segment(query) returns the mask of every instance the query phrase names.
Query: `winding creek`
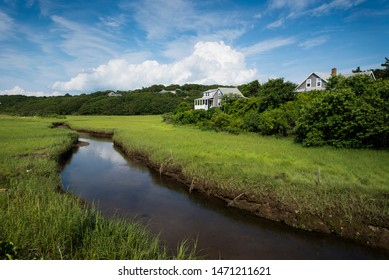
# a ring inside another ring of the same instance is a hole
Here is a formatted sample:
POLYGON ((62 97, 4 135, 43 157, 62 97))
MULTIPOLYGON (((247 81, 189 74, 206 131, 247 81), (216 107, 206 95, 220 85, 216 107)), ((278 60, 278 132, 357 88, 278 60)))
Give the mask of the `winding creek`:
POLYGON ((89 142, 89 145, 77 148, 64 166, 61 176, 64 188, 68 191, 91 203, 96 203, 98 208, 108 217, 116 215, 130 219, 136 218, 146 224, 152 233, 160 235, 161 240, 174 250, 178 242, 184 239, 197 240, 199 253, 210 259, 363 259, 388 259, 387 252, 359 245, 353 242, 332 236, 298 230, 282 224, 259 218, 230 207, 226 207, 225 203, 195 192, 190 194, 185 186, 146 167, 135 161, 125 158, 109 139, 96 139, 82 135, 81 141, 89 142))

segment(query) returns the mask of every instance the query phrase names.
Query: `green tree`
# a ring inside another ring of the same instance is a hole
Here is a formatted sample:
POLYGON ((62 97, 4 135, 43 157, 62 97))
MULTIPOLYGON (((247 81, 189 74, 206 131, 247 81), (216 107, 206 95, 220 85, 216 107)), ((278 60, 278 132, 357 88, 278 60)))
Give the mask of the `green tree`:
POLYGON ((257 79, 247 84, 242 85, 238 87, 239 89, 245 97, 251 97, 258 96, 261 86, 257 79))
POLYGON ((296 84, 288 81, 286 83, 282 77, 277 79, 271 79, 267 82, 262 85, 259 94, 260 99, 261 97, 261 105, 259 109, 262 112, 269 108, 276 108, 280 106, 280 105, 289 101, 293 101, 296 97, 296 91, 295 93, 296 84))
POLYGON ((336 147, 357 148, 388 148, 388 142, 389 131, 388 120, 388 101, 384 99, 374 86, 369 87, 369 94, 357 94, 350 88, 338 88, 332 91, 324 92, 313 99, 302 108, 300 117, 297 121, 295 131, 297 141, 303 143, 304 146, 310 146, 331 145, 336 147))

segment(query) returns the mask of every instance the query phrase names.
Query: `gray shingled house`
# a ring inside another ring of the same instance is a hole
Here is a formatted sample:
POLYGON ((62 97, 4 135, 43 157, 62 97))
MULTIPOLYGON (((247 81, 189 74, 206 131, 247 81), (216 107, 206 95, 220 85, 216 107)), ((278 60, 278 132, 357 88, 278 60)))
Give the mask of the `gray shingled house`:
POLYGON ((209 108, 216 107, 220 107, 220 106, 222 102, 222 97, 227 95, 231 95, 235 96, 239 98, 245 98, 238 88, 226 88, 220 87, 216 89, 211 89, 203 92, 203 96, 200 98, 194 100, 194 109, 196 110, 201 109, 208 110, 209 108))
POLYGON ((341 75, 345 77, 350 77, 356 75, 368 75, 372 77, 375 81, 375 77, 372 71, 366 71, 354 73, 344 74, 337 74, 337 69, 333 68, 331 72, 331 74, 327 73, 323 73, 315 72, 312 73, 296 87, 295 91, 298 92, 302 92, 314 90, 323 90, 325 89, 327 84, 328 84, 328 79, 333 75, 341 75))

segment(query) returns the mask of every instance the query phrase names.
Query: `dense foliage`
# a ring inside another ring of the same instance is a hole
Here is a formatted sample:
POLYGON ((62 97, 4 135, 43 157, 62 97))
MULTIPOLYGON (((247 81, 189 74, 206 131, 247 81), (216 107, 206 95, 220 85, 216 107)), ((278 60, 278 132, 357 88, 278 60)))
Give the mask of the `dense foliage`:
POLYGON ((192 107, 194 99, 200 97, 203 91, 215 87, 219 85, 212 85, 208 86, 192 84, 186 84, 182 86, 176 85, 171 85, 166 87, 162 85, 157 85, 132 91, 120 91, 116 92, 119 96, 107 96, 111 91, 96 92, 91 94, 83 94, 76 96, 69 95, 53 97, 30 97, 18 95, 19 96, 0 96, 0 113, 5 114, 28 116, 67 115, 140 115, 161 114, 175 110, 182 103, 184 104, 180 106, 192 107))
POLYGON ((263 135, 293 136, 297 142, 301 142, 305 146, 314 146, 329 145, 337 147, 356 148, 388 148, 389 124, 389 80, 380 79, 376 81, 366 75, 356 75, 348 78, 338 75, 330 78, 326 91, 312 91, 298 94, 294 91, 295 85, 282 79, 271 80, 261 85, 257 81, 241 86, 240 90, 252 97, 243 99, 236 99, 232 98, 224 99, 221 108, 212 108, 208 111, 200 110, 178 110, 173 114, 165 114, 163 119, 174 123, 195 125, 203 129, 210 129, 235 133, 246 131, 259 133, 263 135))

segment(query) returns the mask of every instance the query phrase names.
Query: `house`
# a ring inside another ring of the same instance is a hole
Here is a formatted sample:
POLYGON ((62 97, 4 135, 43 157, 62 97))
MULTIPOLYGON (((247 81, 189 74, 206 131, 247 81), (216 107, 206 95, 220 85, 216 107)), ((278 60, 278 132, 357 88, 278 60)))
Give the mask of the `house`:
POLYGON ((375 77, 372 70, 360 72, 345 74, 337 74, 337 70, 336 68, 332 68, 331 74, 327 73, 323 73, 315 72, 312 73, 296 87, 295 91, 298 92, 304 92, 314 90, 325 90, 326 86, 328 83, 329 78, 333 75, 341 75, 345 77, 349 77, 357 75, 368 75, 372 77, 375 81, 375 77))
POLYGON ((169 93, 176 94, 176 90, 169 90, 161 89, 163 90, 159 91, 160 94, 169 93))
POLYGON ((110 97, 115 97, 122 96, 122 94, 113 92, 109 92, 108 95, 110 97))
POLYGON ((222 101, 222 97, 230 95, 235 96, 239 98, 245 98, 238 88, 224 88, 220 87, 216 89, 211 89, 203 92, 203 96, 200 98, 194 100, 194 109, 196 110, 201 109, 208 110, 209 108, 216 107, 220 107, 222 101))

